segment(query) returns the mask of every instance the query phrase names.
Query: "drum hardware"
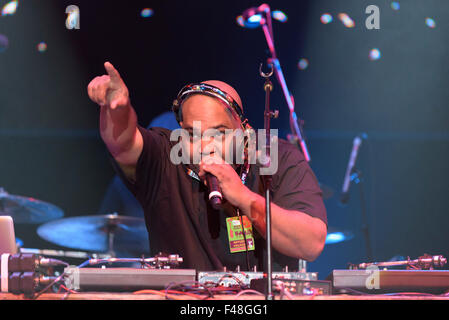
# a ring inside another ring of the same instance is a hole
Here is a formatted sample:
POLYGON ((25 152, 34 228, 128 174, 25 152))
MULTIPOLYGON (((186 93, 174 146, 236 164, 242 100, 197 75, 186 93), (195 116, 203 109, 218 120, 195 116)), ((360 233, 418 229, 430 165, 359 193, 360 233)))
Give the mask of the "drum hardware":
POLYGON ((51 249, 47 249, 25 248, 20 248, 19 251, 21 253, 26 253, 40 255, 45 256, 58 257, 71 258, 87 260, 88 259, 107 259, 112 257, 108 254, 99 253, 75 251, 55 250, 51 249))
POLYGON ((15 223, 21 223, 38 224, 63 217, 64 213, 61 209, 54 205, 34 198, 9 194, 5 189, 0 187, 0 215, 7 215, 12 217, 15 223))
POLYGON ((340 204, 346 204, 349 200, 349 189, 352 182, 359 186, 359 190, 361 217, 361 230, 364 235, 366 256, 368 260, 372 260, 373 255, 371 241, 368 214, 368 210, 366 200, 364 183, 365 179, 361 170, 357 168, 356 163, 360 147, 362 143, 363 139, 367 139, 366 133, 362 133, 356 136, 353 141, 353 146, 350 155, 343 182, 340 200, 340 204))
POLYGON ((149 253, 149 241, 144 219, 134 217, 122 216, 115 213, 106 215, 82 216, 61 219, 45 223, 37 229, 38 235, 42 238, 57 245, 74 249, 104 253, 112 257, 116 257, 117 253, 122 251, 135 254, 149 253))

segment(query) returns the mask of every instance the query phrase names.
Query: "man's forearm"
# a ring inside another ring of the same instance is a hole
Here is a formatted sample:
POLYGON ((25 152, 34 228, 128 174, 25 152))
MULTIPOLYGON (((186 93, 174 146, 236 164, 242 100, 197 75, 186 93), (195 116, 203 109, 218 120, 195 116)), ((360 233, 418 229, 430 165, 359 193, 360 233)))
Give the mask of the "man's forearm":
POLYGON ((129 103, 127 106, 123 106, 112 110, 111 108, 104 106, 101 107, 100 116, 100 133, 102 138, 112 155, 116 158, 131 148, 135 137, 137 126, 137 117, 135 111, 129 103))
MULTIPOLYGON (((286 255, 312 261, 316 259, 323 249, 326 235, 326 230, 324 222, 305 213, 298 211, 286 210, 271 202, 272 246, 278 251, 286 255)), ((266 221, 265 198, 253 192, 248 189, 248 193, 241 199, 245 199, 239 207, 242 212, 250 219, 256 229, 266 238, 266 221)))

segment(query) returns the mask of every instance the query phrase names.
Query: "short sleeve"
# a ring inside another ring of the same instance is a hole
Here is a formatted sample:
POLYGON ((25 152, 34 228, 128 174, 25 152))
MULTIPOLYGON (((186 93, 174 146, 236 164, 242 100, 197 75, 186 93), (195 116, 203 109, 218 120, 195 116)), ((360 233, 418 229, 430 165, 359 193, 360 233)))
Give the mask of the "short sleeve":
POLYGON ((128 180, 118 163, 111 157, 114 169, 126 186, 141 204, 144 207, 151 204, 156 197, 166 165, 165 163, 168 158, 169 152, 169 130, 161 128, 152 128, 148 129, 138 126, 139 131, 142 135, 143 141, 143 148, 136 165, 135 181, 128 180))
POLYGON ((272 189, 273 191, 273 202, 284 209, 300 211, 309 215, 321 219, 327 226, 327 215, 323 200, 322 193, 317 179, 311 168, 300 151, 295 147, 286 141, 279 144, 279 164, 277 173, 273 175, 272 189))

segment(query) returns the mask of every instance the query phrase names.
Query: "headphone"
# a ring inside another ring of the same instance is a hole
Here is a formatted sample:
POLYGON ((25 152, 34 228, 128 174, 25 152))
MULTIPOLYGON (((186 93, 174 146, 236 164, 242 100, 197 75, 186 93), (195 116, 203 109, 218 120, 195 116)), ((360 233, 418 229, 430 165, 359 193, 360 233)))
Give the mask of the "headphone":
POLYGON ((237 115, 241 122, 242 130, 252 129, 247 120, 244 116, 243 112, 243 108, 233 99, 231 95, 220 89, 212 85, 203 83, 194 83, 185 86, 181 89, 177 96, 177 98, 173 101, 172 110, 175 114, 176 119, 179 124, 182 120, 182 104, 187 98, 193 94, 202 94, 217 98, 221 100, 233 113, 237 115))
MULTIPOLYGON (((237 115, 241 122, 241 126, 244 131, 252 129, 243 113, 243 108, 226 92, 212 85, 203 83, 193 83, 183 87, 178 94, 176 99, 173 101, 172 110, 175 114, 176 119, 179 124, 182 120, 182 104, 191 94, 203 94, 220 99, 228 108, 233 113, 237 115)), ((241 167, 240 172, 240 177, 243 183, 245 183, 249 170, 248 153, 248 139, 245 137, 245 148, 244 163, 241 167)))

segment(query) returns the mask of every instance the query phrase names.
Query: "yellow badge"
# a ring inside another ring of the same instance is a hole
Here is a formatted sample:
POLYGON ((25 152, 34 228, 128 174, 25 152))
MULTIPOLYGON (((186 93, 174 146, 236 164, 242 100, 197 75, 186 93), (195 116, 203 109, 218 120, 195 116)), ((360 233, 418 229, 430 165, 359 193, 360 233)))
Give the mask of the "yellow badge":
POLYGON ((254 250, 255 248, 251 222, 246 216, 242 216, 243 224, 243 228, 245 232, 245 236, 242 231, 241 220, 239 216, 231 217, 226 219, 226 223, 227 227, 230 252, 233 253, 240 252, 248 250, 254 250), (245 237, 247 244, 245 247, 245 237))

